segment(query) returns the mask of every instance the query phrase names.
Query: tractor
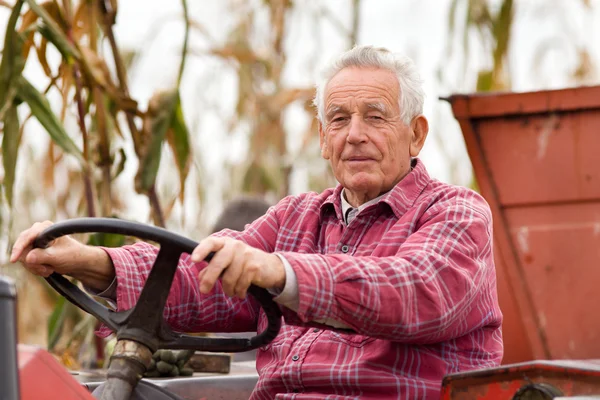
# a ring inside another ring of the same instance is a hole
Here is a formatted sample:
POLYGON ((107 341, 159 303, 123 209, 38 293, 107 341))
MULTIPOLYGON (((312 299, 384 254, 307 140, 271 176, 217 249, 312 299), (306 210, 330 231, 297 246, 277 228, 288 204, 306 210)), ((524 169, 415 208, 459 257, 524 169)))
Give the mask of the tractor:
MULTIPOLYGON (((442 400, 475 399, 600 399, 600 323, 588 311, 600 302, 600 293, 595 286, 595 275, 600 264, 600 169, 597 158, 600 145, 600 86, 522 93, 455 95, 442 99, 449 102, 462 131, 479 189, 490 205, 494 219, 494 246, 500 305, 504 315, 503 330, 505 350, 503 365, 490 369, 463 372, 446 376, 441 385, 442 400)), ((36 246, 43 247, 60 235, 89 232, 117 233, 160 243, 161 249, 136 306, 128 311, 114 312, 85 294, 75 285, 60 275, 50 275, 47 282, 59 293, 115 331, 118 339, 106 375, 99 376, 67 371, 45 350, 16 344, 15 286, 7 279, 0 279, 0 343, 4 363, 0 377, 0 396, 1 400, 60 399, 104 399, 129 400, 137 384, 137 397, 152 399, 247 399, 258 379, 252 362, 233 362, 229 374, 198 373, 186 378, 140 379, 156 349, 184 349, 230 353, 255 349, 270 342, 279 333, 281 313, 267 291, 254 287, 249 291, 260 303, 269 320, 268 328, 253 338, 195 337, 173 332, 163 321, 161 312, 167 297, 180 254, 192 252, 196 242, 159 228, 116 219, 89 218, 64 221, 51 226, 37 238, 36 246)))

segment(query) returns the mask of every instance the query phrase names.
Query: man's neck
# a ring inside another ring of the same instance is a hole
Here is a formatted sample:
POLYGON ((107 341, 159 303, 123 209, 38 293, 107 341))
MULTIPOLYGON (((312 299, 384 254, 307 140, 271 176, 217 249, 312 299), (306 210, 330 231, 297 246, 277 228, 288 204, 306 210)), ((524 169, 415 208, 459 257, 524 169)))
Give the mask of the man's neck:
POLYGON ((387 192, 380 193, 377 197, 371 197, 365 196, 358 198, 355 196, 349 195, 348 191, 345 187, 342 191, 342 198, 350 207, 355 208, 364 208, 364 206, 378 199, 387 192))
POLYGON ((356 193, 351 193, 346 187, 342 191, 342 195, 351 206, 355 208, 360 208, 364 205, 368 203, 370 204, 373 200, 378 199, 386 193, 392 189, 413 170, 416 160, 417 159, 411 159, 410 168, 387 190, 379 192, 376 192, 376 194, 366 192, 356 193))
POLYGON ((351 208, 355 208, 359 210, 359 211, 365 208, 371 204, 378 202, 387 192, 382 194, 379 196, 364 203, 357 207, 352 206, 347 200, 345 192, 345 190, 342 190, 341 195, 341 201, 342 209, 345 216, 346 211, 351 208))

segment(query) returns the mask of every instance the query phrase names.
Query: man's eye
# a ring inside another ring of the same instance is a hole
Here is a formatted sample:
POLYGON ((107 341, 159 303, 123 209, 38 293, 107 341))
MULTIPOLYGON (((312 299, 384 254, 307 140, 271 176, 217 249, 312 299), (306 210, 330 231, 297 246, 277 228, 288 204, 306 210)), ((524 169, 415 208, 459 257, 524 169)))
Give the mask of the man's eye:
POLYGON ((380 120, 384 119, 380 116, 374 115, 373 116, 369 116, 366 118, 373 120, 380 120))
POLYGON ((337 117, 333 119, 332 122, 342 122, 346 120, 348 118, 344 117, 337 117))

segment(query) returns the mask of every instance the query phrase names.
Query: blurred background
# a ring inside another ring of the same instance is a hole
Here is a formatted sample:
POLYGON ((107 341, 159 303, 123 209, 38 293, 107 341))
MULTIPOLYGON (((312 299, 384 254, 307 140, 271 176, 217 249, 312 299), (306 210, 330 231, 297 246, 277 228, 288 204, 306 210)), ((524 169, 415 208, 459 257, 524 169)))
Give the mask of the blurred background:
MULTIPOLYGON (((312 104, 313 86, 327 60, 356 44, 369 44, 404 53, 414 59, 424 79, 427 97, 424 109, 432 127, 422 157, 432 176, 443 181, 477 188, 459 127, 443 97, 449 94, 494 91, 529 91, 598 84, 600 51, 600 0, 226 0, 222 1, 96 0, 0 0, 0 39, 3 43, 0 70, 0 122, 2 140, 0 202, 0 273, 14 277, 18 285, 19 341, 47 346, 71 368, 102 364, 104 342, 93 337, 95 321, 67 304, 41 280, 8 263, 9 251, 18 233, 37 221, 89 216, 111 216, 159 225, 198 240, 209 233, 225 203, 241 194, 255 195, 273 203, 286 195, 309 191, 320 191, 335 184, 326 162, 320 158, 315 116, 312 104)), ((96 236, 85 239, 105 245, 122 245, 122 237, 96 236)))

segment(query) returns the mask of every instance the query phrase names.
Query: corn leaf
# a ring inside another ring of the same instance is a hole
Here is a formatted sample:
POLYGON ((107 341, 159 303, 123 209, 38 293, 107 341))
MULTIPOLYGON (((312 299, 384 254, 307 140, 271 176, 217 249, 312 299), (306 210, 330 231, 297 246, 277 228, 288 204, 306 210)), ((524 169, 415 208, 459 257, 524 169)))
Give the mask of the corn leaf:
POLYGON ((33 115, 46 130, 54 142, 66 152, 71 154, 78 158, 79 161, 83 162, 83 157, 81 152, 76 145, 68 135, 64 128, 57 117, 52 111, 50 106, 46 98, 22 76, 17 79, 17 97, 21 100, 27 103, 33 115))
POLYGON ((115 166, 114 171, 113 173, 112 171, 112 180, 115 180, 124 170, 127 159, 125 151, 122 147, 118 152, 119 158, 117 163, 116 161, 112 164, 115 166))
POLYGON ((96 29, 91 20, 90 16, 92 9, 89 7, 94 5, 89 0, 83 0, 85 1, 80 1, 75 10, 72 22, 73 31, 72 33, 74 40, 79 41, 86 34, 88 34, 91 29, 96 29))
POLYGON ((47 334, 48 345, 48 349, 51 350, 56 346, 63 330, 65 319, 66 319, 68 303, 64 297, 59 296, 52 312, 48 319, 48 323, 47 325, 48 329, 47 334))
POLYGON ((245 172, 242 184, 242 188, 244 192, 253 193, 265 193, 269 191, 276 191, 278 186, 276 180, 269 172, 267 168, 263 165, 253 162, 245 172))
POLYGON ((513 4, 513 0, 505 0, 502 4, 499 12, 495 20, 494 20, 492 32, 496 41, 496 45, 493 56, 494 58, 494 68, 498 70, 500 69, 504 59, 507 55, 510 41, 510 36, 514 14, 513 4))
POLYGON ((19 28, 19 32, 23 33, 25 38, 25 42, 23 48, 23 57, 26 59, 28 56, 30 49, 34 44, 34 38, 35 28, 34 23, 40 18, 31 9, 24 13, 21 19, 21 23, 19 28))
POLYGON ((9 108, 4 118, 4 124, 2 146, 2 159, 4 170, 4 178, 3 183, 7 200, 10 206, 12 206, 13 193, 13 189, 15 177, 17 157, 19 145, 19 121, 17 111, 17 107, 14 105, 9 108))
POLYGON ((109 69, 104 60, 97 54, 89 48, 82 47, 81 52, 82 56, 82 66, 87 75, 97 84, 106 89, 110 85, 114 86, 111 80, 109 69))
POLYGON ((40 46, 35 48, 38 59, 43 69, 45 74, 49 77, 52 77, 52 72, 50 67, 46 56, 47 44, 48 42, 44 37, 41 41, 40 46))
POLYGON ((144 126, 143 131, 145 136, 138 155, 140 162, 138 171, 135 180, 135 188, 138 193, 147 193, 154 186, 160 163, 162 148, 167 132, 171 126, 175 108, 179 97, 177 90, 169 90, 171 91, 160 92, 153 95, 149 102, 147 116, 144 121, 144 126))
POLYGON ((178 170, 180 181, 180 201, 183 201, 184 195, 185 182, 189 172, 191 157, 191 149, 188 130, 184 118, 180 98, 178 97, 171 123, 171 126, 167 133, 167 140, 173 152, 178 170))
POLYGON ((55 174, 57 169, 57 165, 60 160, 60 155, 65 153, 59 153, 59 158, 55 154, 55 149, 56 145, 52 142, 50 142, 47 149, 46 156, 43 162, 43 183, 45 188, 54 189, 55 185, 55 174))
POLYGON ((184 39, 180 64, 177 81, 177 88, 181 87, 181 83, 185 66, 185 62, 187 57, 188 51, 189 34, 190 28, 189 15, 188 8, 186 0, 182 0, 183 12, 184 22, 185 26, 184 39))
POLYGON ((54 44, 59 51, 68 62, 70 62, 72 58, 79 60, 80 56, 79 52, 75 46, 70 42, 65 33, 60 27, 56 21, 51 17, 49 13, 34 0, 26 0, 29 6, 42 20, 45 24, 38 28, 40 33, 49 41, 54 44))
POLYGON ((596 70, 593 59, 589 51, 585 49, 581 48, 578 51, 578 63, 576 67, 571 74, 571 76, 576 82, 585 84, 588 79, 592 82, 596 70))
MULTIPOLYGON (((457 7, 460 0, 451 0, 451 2, 448 13, 448 27, 449 35, 451 36, 454 34, 455 30, 455 25, 457 13, 457 7)), ((449 42, 452 43, 452 41, 449 42)))
POLYGON ((476 84, 477 91, 484 92, 491 91, 493 87, 494 82, 493 71, 491 70, 483 70, 478 73, 477 86, 476 84))
POLYGON ((14 87, 16 77, 20 75, 24 66, 24 60, 22 56, 22 51, 23 41, 20 35, 15 31, 15 27, 20 14, 23 1, 17 1, 10 15, 5 34, 4 46, 2 53, 2 60, 0 63, 0 110, 6 110, 9 105, 12 101, 11 93, 10 89, 14 87))
POLYGON ((90 238, 87 243, 88 245, 108 247, 120 247, 126 244, 125 236, 119 234, 99 233, 94 233, 90 238))
MULTIPOLYGON (((34 10, 30 9, 24 13, 21 19, 21 23, 18 31, 24 35, 25 43, 23 47, 23 56, 26 60, 27 58, 31 47, 34 46, 34 33, 38 28, 37 24, 39 17, 37 13, 34 10)), ((61 12, 58 3, 55 1, 46 1, 39 4, 39 7, 43 8, 49 16, 55 20, 59 20, 61 17, 61 12)))

